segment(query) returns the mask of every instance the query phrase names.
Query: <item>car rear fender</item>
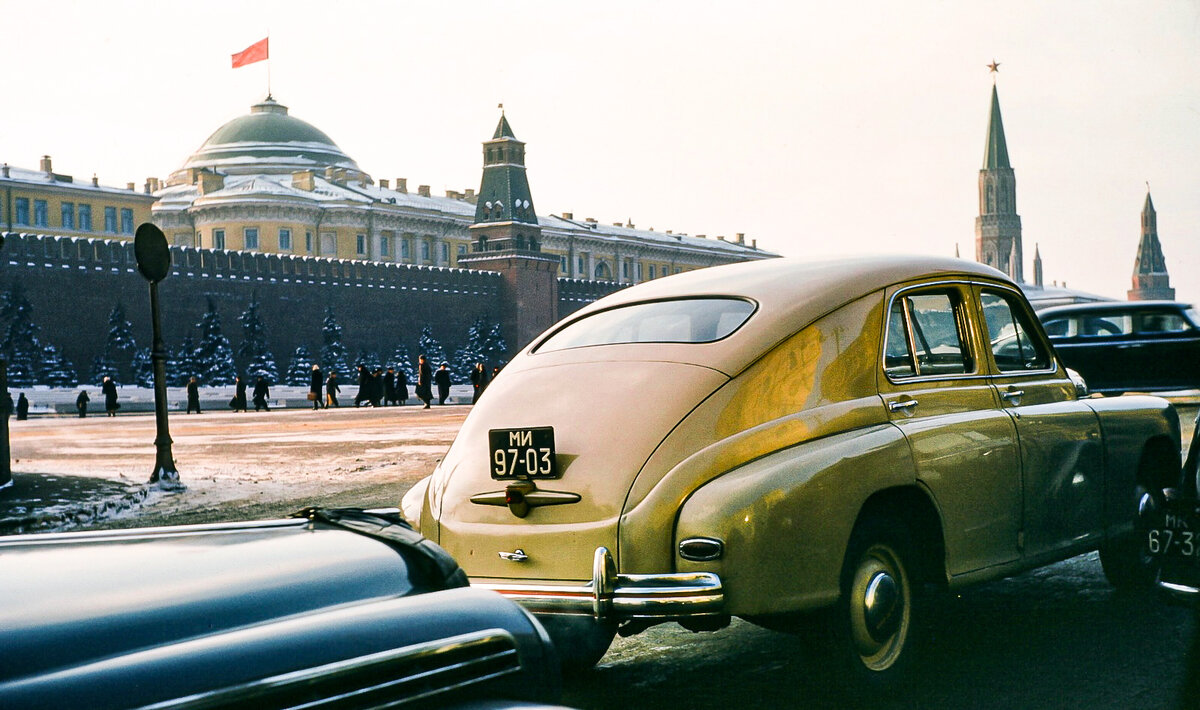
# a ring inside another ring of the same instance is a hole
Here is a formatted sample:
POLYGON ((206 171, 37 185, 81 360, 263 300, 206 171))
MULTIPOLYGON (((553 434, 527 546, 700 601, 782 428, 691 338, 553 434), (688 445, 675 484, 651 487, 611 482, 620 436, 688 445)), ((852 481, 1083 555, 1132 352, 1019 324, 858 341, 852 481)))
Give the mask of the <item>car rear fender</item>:
POLYGON ((810 441, 774 453, 724 474, 695 490, 682 505, 673 538, 676 569, 682 572, 716 572, 724 583, 728 612, 737 615, 771 614, 815 608, 834 602, 839 592, 839 579, 846 545, 861 508, 879 490, 915 485, 916 476, 910 450, 901 432, 889 424, 879 424, 810 441), (719 559, 706 562, 690 561, 678 555, 679 543, 690 538, 708 538, 722 541, 724 551, 719 559))

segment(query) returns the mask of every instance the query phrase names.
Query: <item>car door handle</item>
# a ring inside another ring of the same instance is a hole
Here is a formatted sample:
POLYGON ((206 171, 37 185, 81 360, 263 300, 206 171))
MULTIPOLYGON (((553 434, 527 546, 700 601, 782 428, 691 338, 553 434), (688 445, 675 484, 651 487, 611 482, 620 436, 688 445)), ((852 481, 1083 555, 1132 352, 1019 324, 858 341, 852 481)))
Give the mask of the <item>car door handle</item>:
POLYGON ((1025 394, 1023 390, 1009 390, 1001 393, 1002 398, 1013 401, 1018 399, 1025 394))
POLYGON ((498 553, 499 557, 507 561, 518 562, 524 562, 529 559, 527 554, 521 549, 517 548, 514 552, 508 552, 502 551, 498 553))
POLYGON ((888 406, 890 411, 894 412, 914 407, 918 404, 918 400, 914 399, 891 401, 888 406))

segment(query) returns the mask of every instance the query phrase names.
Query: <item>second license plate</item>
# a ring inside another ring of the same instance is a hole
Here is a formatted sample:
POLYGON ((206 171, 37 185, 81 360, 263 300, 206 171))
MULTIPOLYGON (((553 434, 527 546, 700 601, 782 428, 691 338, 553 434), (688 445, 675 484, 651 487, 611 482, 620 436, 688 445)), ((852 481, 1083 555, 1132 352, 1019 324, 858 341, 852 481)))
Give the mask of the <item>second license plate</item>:
POLYGON ((489 442, 491 457, 491 476, 496 479, 514 479, 555 478, 559 476, 555 452, 553 427, 529 427, 531 428, 497 429, 489 430, 489 442))

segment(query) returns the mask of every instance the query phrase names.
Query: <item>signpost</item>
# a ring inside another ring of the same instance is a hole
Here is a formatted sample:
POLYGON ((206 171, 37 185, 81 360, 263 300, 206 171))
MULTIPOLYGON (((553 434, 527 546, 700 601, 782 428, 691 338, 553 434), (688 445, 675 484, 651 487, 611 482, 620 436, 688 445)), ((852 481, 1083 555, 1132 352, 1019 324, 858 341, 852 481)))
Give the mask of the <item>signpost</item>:
POLYGON ((149 283, 152 326, 152 344, 151 357, 153 366, 156 420, 156 463, 149 482, 168 489, 180 490, 184 488, 173 460, 168 424, 165 363, 167 357, 161 334, 157 284, 169 274, 171 261, 169 248, 164 233, 153 224, 143 223, 136 229, 134 247, 138 271, 149 283))

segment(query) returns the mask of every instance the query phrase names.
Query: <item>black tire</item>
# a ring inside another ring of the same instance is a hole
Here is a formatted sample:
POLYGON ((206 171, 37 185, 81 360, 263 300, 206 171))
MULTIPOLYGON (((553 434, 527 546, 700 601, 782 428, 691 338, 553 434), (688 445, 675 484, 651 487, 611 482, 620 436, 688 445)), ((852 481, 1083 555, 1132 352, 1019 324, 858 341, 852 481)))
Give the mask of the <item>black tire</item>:
POLYGON ((884 689, 898 687, 917 663, 921 580, 918 580, 920 568, 908 526, 902 521, 889 518, 860 520, 853 533, 847 549, 842 575, 842 596, 835 610, 834 629, 841 657, 852 679, 869 688, 884 689))
MULTIPOLYGON (((1145 520, 1139 515, 1135 520, 1134 528, 1132 532, 1101 544, 1099 551, 1100 560, 1105 577, 1110 584, 1119 590, 1130 591, 1138 591, 1152 588, 1156 581, 1159 569, 1159 562, 1155 557, 1151 556, 1143 543, 1145 531, 1145 520)), ((1132 506, 1138 506, 1148 491, 1140 485, 1134 488, 1132 506)))
POLYGON ((551 638, 557 651, 564 674, 577 674, 591 669, 603 656, 611 644, 616 631, 615 625, 598 622, 590 617, 558 615, 556 616, 538 616, 539 620, 551 638))

